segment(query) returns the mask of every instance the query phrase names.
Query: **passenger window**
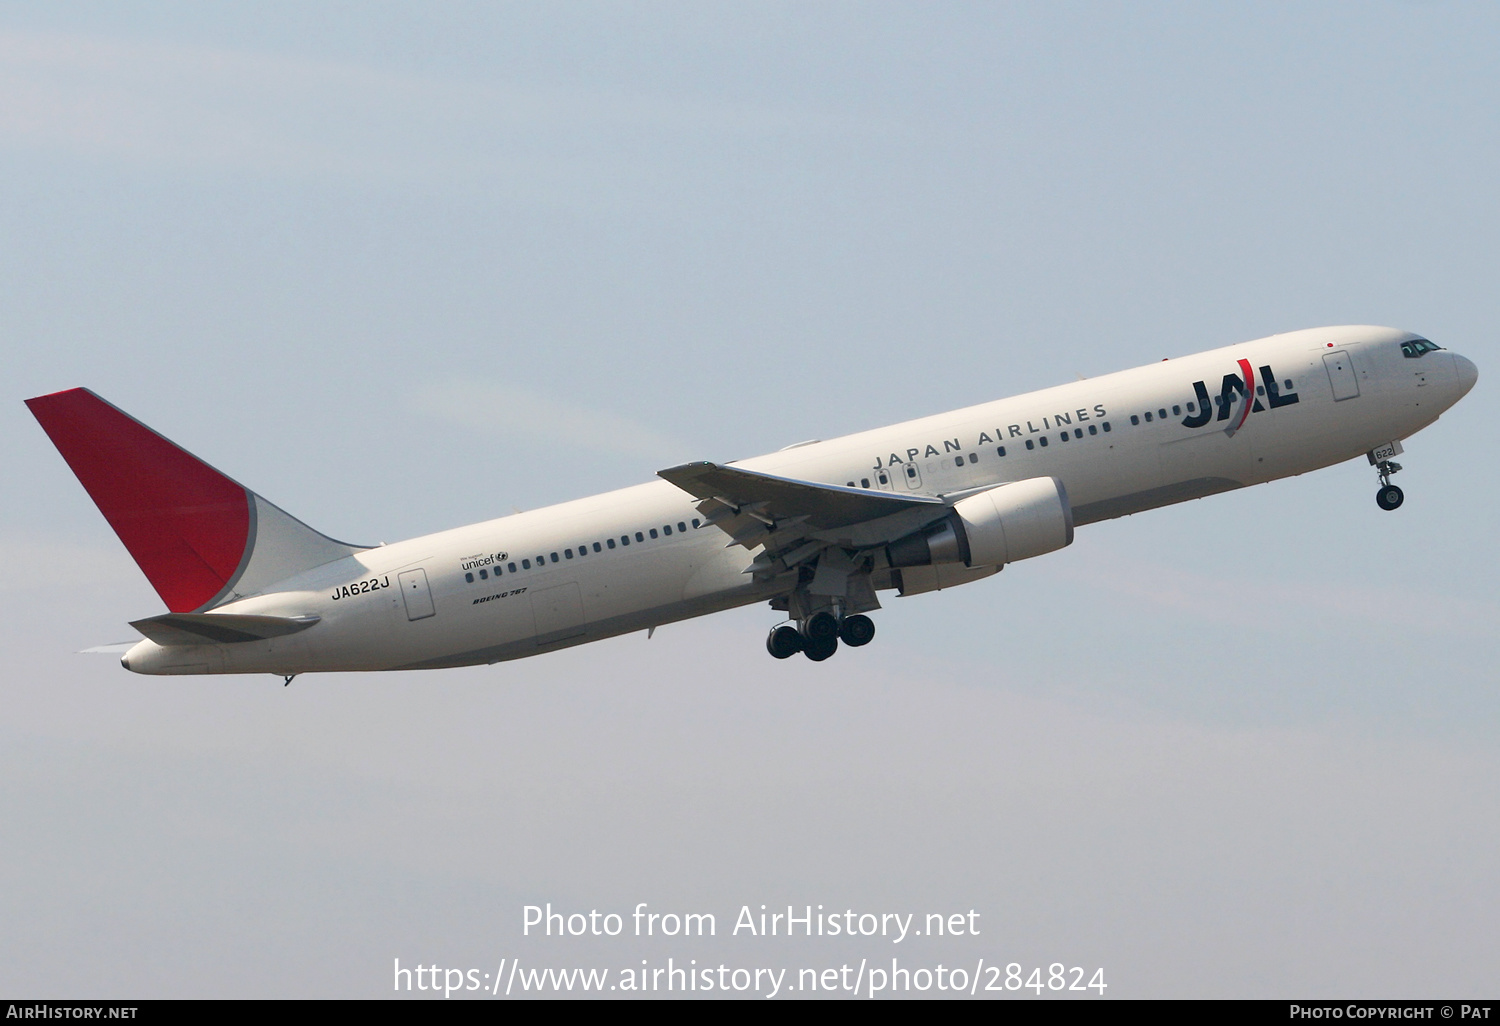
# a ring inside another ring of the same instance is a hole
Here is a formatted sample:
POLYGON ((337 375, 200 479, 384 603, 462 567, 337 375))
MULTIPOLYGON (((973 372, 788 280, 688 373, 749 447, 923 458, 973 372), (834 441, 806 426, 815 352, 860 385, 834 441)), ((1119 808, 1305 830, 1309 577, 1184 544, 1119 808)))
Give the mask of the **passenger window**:
POLYGON ((914 467, 907 466, 905 473, 908 478, 916 478, 917 473, 914 467))
POLYGON ((955 466, 960 467, 964 465, 964 457, 960 456, 956 456, 954 460, 955 466))
POLYGON ((672 527, 669 525, 664 525, 663 531, 666 536, 670 536, 672 533, 672 527))
POLYGON ((1149 411, 1144 412, 1144 418, 1147 423, 1151 423, 1153 420, 1153 414, 1149 411))
POLYGON ((1178 405, 1174 405, 1172 408, 1172 413, 1173 417, 1181 415, 1181 407, 1178 405))
POLYGON ((846 487, 852 488, 855 487, 855 483, 851 480, 846 482, 846 487))
POLYGON ((1006 450, 1004 446, 998 446, 997 449, 997 456, 1003 458, 1006 454, 1006 450))
POLYGON ((1083 435, 1083 431, 1082 428, 1076 428, 1074 431, 1074 437, 1077 439, 1081 439, 1083 435))
MULTIPOLYGON (((861 487, 866 489, 870 488, 870 482, 868 478, 861 478, 861 487)), ((695 528, 699 525, 696 519, 693 522, 695 528)))
POLYGON ((1189 402, 1186 404, 1186 408, 1189 413, 1195 412, 1195 406, 1194 402, 1189 402))
POLYGON ((1044 435, 1039 438, 1040 446, 1045 447, 1049 444, 1047 436, 1044 435))
POLYGON ((1089 425, 1088 430, 1090 435, 1097 435, 1098 431, 1097 426, 1093 425, 1089 425))
POLYGON ((977 462, 977 454, 971 453, 968 458, 971 464, 977 462))
POLYGON ((1140 421, 1138 415, 1131 415, 1131 421, 1132 425, 1139 425, 1140 421))
MULTIPOLYGON (((701 521, 697 518, 694 518, 691 522, 693 528, 697 530, 700 526, 701 521)), ((868 487, 868 481, 865 482, 865 487, 868 487)))
POLYGON ((658 533, 657 529, 653 528, 649 530, 649 536, 654 539, 658 538, 658 533))
POLYGON ((513 574, 517 572, 517 566, 515 562, 511 562, 507 564, 508 573, 509 572, 513 574))
POLYGON ((1103 431, 1107 433, 1111 432, 1111 426, 1109 422, 1103 422, 1102 427, 1103 431))
POLYGON ((550 557, 552 562, 555 563, 559 562, 559 554, 556 552, 551 552, 550 557))
POLYGON ((473 583, 475 579, 472 572, 465 572, 465 579, 467 583, 473 583))
POLYGON ((593 542, 592 547, 593 551, 597 553, 601 551, 601 544, 598 542, 593 542))
POLYGON ((879 483, 884 484, 888 484, 889 480, 888 476, 882 472, 878 477, 879 483))
POLYGON ((1071 438, 1068 432, 1065 431, 1060 434, 1060 440, 1064 442, 1068 441, 1071 438))
POLYGON ((481 568, 479 571, 479 576, 481 580, 488 579, 488 574, 486 569, 481 568))
POLYGON ((1262 385, 1256 387, 1256 394, 1259 396, 1264 396, 1265 394, 1264 386, 1262 385))
POLYGON ((628 535, 624 535, 626 536, 621 536, 620 541, 622 546, 628 546, 630 543, 630 539, 628 535))
POLYGON ((1294 389, 1294 387, 1292 379, 1285 379, 1283 386, 1286 390, 1290 391, 1294 389))
MULTIPOLYGON (((645 539, 643 533, 639 531, 635 533, 635 540, 638 542, 643 542, 645 539)), ((654 529, 651 533, 653 539, 656 535, 654 529)))
POLYGON ((610 539, 606 539, 606 545, 608 549, 612 550, 616 548, 616 541, 612 538, 608 538, 610 539))
POLYGON ((572 548, 564 549, 564 555, 566 559, 572 559, 574 554, 572 548))
POLYGON ((1167 416, 1167 411, 1163 408, 1158 410, 1158 415, 1160 419, 1165 420, 1167 416))
POLYGON ((679 533, 685 533, 687 529, 685 522, 679 522, 677 526, 679 533))
POLYGON ((1026 439, 1025 444, 1027 449, 1030 450, 1034 449, 1034 444, 1032 439, 1026 439))

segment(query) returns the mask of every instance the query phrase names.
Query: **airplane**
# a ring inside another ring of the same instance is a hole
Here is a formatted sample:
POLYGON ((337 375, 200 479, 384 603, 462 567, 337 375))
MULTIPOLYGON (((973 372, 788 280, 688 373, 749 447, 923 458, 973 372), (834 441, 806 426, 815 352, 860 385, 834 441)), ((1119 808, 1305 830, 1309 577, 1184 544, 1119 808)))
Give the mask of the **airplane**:
POLYGON ((1342 326, 1295 331, 834 439, 807 441, 752 459, 671 466, 648 483, 387 545, 354 545, 323 535, 83 388, 30 398, 26 403, 170 611, 131 623, 144 637, 120 658, 125 669, 144 674, 275 673, 287 682, 304 672, 400 670, 497 664, 761 601, 782 615, 765 642, 772 657, 822 659, 871 641, 881 591, 907 597, 967 584, 1071 544, 1077 527, 1307 472, 1364 455, 1377 472, 1379 508, 1395 511, 1405 496, 1391 481, 1403 443, 1468 393, 1478 379, 1475 363, 1420 336, 1390 327, 1342 326))

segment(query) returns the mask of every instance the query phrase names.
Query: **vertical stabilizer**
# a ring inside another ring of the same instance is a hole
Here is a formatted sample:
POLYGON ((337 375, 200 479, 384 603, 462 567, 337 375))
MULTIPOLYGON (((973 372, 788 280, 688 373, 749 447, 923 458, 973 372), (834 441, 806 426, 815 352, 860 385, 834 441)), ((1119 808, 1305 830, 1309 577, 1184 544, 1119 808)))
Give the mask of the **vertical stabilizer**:
POLYGON ((196 612, 262 591, 296 573, 352 554, 364 548, 339 542, 320 534, 89 391, 79 387, 27 400, 27 405, 165 603, 173 613, 196 612))

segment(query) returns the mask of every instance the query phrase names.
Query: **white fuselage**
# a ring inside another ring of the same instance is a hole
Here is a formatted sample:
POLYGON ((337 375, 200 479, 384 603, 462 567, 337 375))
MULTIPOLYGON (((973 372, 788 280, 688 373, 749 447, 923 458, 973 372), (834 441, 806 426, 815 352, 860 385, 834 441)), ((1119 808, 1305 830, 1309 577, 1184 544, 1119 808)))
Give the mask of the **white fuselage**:
MULTIPOLYGON (((938 496, 1046 475, 1061 480, 1078 526, 1303 472, 1354 458, 1430 425, 1473 384, 1472 364, 1444 350, 1405 357, 1400 344, 1417 336, 1385 328, 1336 327, 1288 333, 740 461, 733 466, 812 482, 938 496), (1218 402, 1226 378, 1246 365, 1261 392, 1249 414, 1239 394, 1218 402)), ((274 589, 221 607, 214 612, 320 617, 315 627, 291 636, 231 645, 163 646, 144 640, 125 657, 128 668, 147 673, 276 672, 425 668, 497 662, 561 648, 776 597, 788 584, 744 573, 752 556, 702 519, 694 498, 666 480, 657 481, 359 552, 279 583, 274 589)))

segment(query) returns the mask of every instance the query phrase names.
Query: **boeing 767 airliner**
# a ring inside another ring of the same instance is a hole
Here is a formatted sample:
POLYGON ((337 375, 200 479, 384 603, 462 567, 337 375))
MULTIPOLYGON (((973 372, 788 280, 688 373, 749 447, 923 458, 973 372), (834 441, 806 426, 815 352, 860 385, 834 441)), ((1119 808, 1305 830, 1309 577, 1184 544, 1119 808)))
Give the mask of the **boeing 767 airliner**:
POLYGON ((1293 332, 826 441, 807 442, 749 460, 672 466, 650 483, 383 546, 348 545, 317 532, 83 388, 28 399, 27 404, 170 610, 132 623, 143 636, 120 660, 127 669, 147 674, 268 673, 435 668, 507 661, 761 601, 782 613, 766 640, 771 656, 821 659, 871 640, 881 591, 908 596, 972 582, 1072 543, 1075 527, 1318 469, 1364 455, 1379 475, 1378 505, 1394 511, 1404 496, 1391 481, 1402 440, 1429 425, 1474 387, 1475 364, 1419 336, 1386 327, 1343 326, 1293 332))

